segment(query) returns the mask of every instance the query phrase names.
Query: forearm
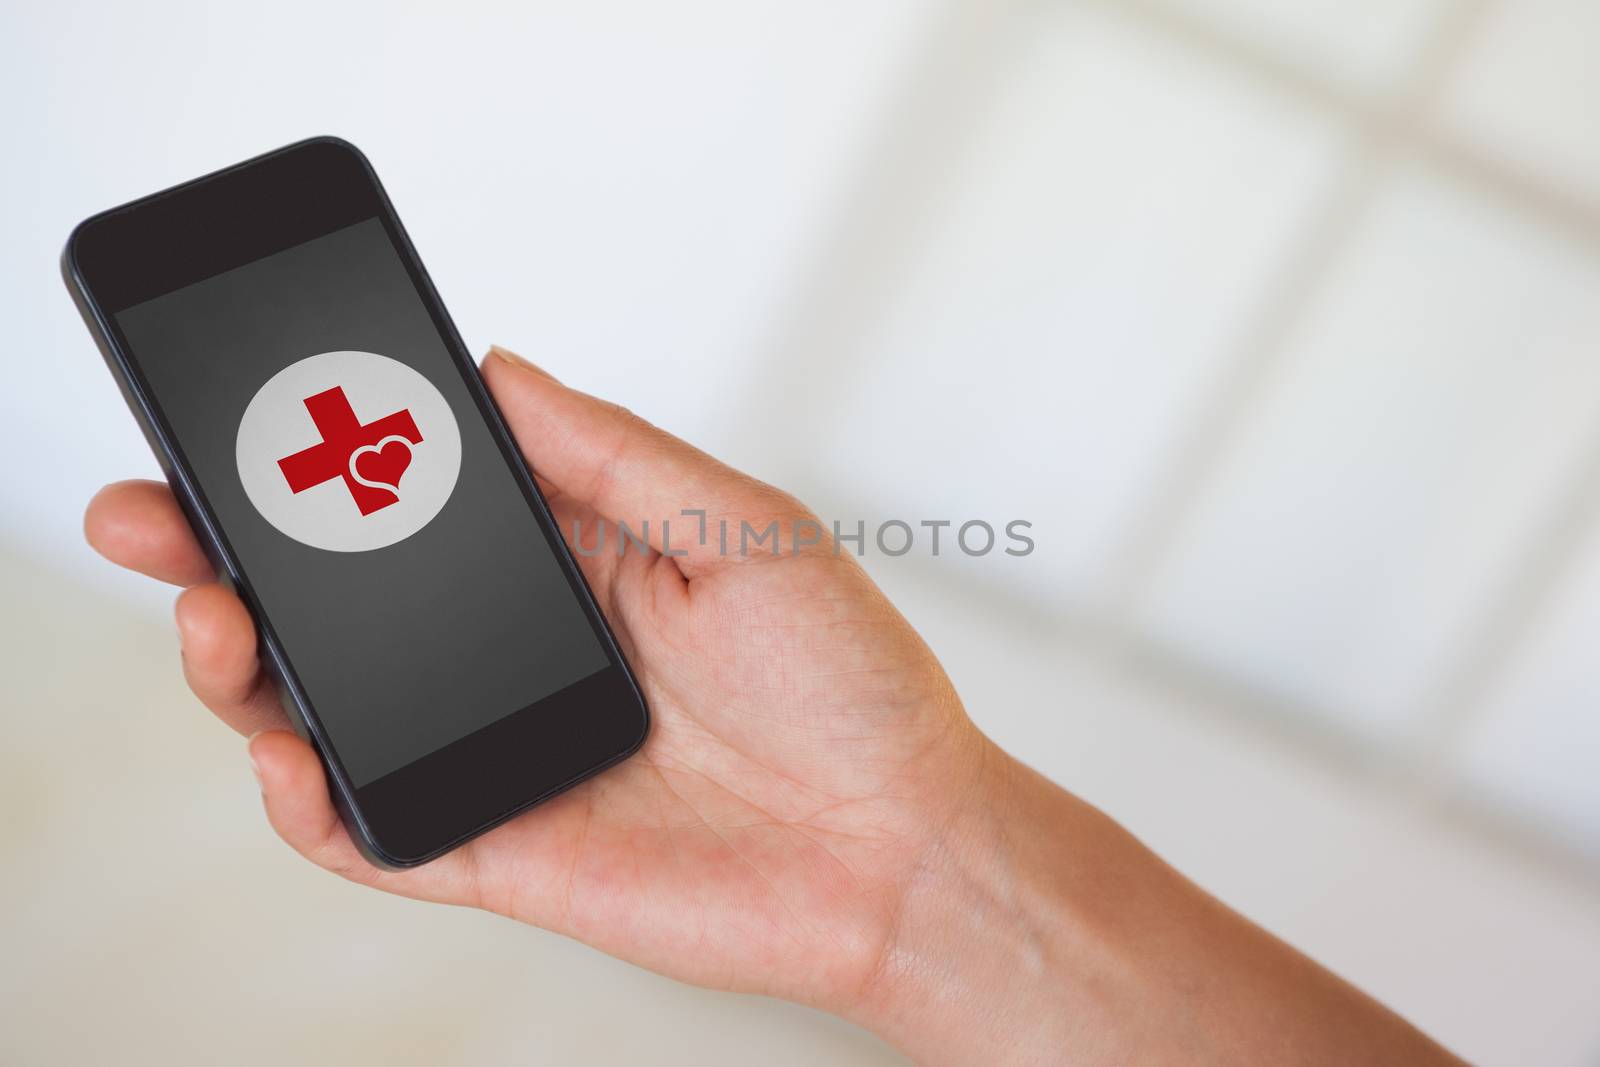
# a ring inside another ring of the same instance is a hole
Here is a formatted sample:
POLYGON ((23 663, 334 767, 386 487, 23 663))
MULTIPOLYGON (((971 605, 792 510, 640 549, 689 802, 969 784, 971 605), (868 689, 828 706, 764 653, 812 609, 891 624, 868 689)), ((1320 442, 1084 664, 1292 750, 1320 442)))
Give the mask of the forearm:
POLYGON ((911 879, 891 942, 862 1001, 849 1013, 924 1063, 1028 1062, 1117 1063, 1455 1063, 1455 1059, 1393 1013, 1199 890, 1104 815, 993 748, 986 748, 982 785, 911 879))

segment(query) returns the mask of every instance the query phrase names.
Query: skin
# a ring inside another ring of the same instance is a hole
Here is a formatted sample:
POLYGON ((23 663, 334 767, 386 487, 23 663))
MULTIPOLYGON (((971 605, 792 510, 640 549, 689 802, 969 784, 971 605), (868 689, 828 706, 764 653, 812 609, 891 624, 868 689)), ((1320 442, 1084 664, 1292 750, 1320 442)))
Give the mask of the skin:
MULTIPOLYGON (((935 656, 850 556, 824 544, 778 555, 721 556, 680 533, 666 557, 653 521, 654 552, 578 558, 648 697, 654 731, 633 759, 426 866, 398 873, 375 869, 360 856, 334 812, 315 752, 293 733, 258 661, 255 628, 243 604, 217 581, 166 485, 135 480, 106 486, 88 505, 87 539, 112 562, 184 587, 175 607, 186 679, 202 703, 246 736, 269 820, 282 838, 307 859, 350 880, 414 898, 483 908, 579 939, 601 950, 689 983, 789 998, 853 1019, 925 1063, 1458 1063, 1403 1020, 1199 891, 1102 814, 1004 754, 973 725, 935 656)), ((599 517, 630 522, 704 506, 710 519, 787 529, 812 515, 794 498, 725 466, 618 407, 570 389, 519 358, 496 348, 484 362, 484 375, 568 537, 577 518, 592 532, 599 517)))

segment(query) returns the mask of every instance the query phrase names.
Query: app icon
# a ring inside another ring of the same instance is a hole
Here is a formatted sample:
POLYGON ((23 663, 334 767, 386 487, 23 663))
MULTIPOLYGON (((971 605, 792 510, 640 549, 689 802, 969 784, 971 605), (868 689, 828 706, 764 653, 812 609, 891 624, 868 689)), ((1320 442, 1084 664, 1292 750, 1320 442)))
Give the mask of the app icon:
POLYGON ((448 501, 459 473, 461 450, 458 426, 447 402, 431 382, 406 364, 374 353, 343 351, 309 356, 279 371, 261 387, 243 413, 237 438, 236 456, 241 482, 250 501, 270 524, 296 541, 331 551, 369 551, 399 542, 426 526, 448 501))

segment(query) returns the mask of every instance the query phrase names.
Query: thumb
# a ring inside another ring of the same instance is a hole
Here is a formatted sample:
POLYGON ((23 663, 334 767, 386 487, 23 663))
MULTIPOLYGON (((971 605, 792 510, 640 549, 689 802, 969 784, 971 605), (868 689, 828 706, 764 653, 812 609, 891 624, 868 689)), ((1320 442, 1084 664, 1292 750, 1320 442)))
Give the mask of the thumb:
POLYGON ((705 511, 704 521, 713 531, 724 520, 736 531, 741 520, 754 524, 806 516, 806 510, 791 497, 725 465, 683 441, 659 429, 620 406, 564 386, 551 375, 496 345, 483 362, 484 379, 525 457, 540 477, 565 495, 582 502, 610 521, 625 523, 660 552, 664 549, 665 522, 671 522, 670 549, 689 553, 678 561, 689 576, 718 565, 718 536, 703 536, 700 515, 683 513, 705 511))

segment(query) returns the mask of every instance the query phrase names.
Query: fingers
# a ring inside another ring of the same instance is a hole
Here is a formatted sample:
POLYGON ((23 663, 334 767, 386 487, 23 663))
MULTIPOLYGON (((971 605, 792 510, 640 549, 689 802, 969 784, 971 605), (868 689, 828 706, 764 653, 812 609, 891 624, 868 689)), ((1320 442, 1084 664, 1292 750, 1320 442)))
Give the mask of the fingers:
POLYGON ((274 730, 250 738, 249 746, 250 759, 259 780, 269 822, 286 843, 318 865, 355 880, 370 881, 376 870, 362 857, 344 829, 329 796, 324 770, 310 745, 290 732, 274 730))
POLYGON ((114 563, 170 583, 188 586, 212 580, 216 575, 194 537, 169 488, 162 483, 137 479, 109 484, 92 498, 85 514, 84 529, 89 544, 114 563))
POLYGON ((190 587, 178 598, 175 613, 182 649, 185 678, 199 699, 232 729, 244 733, 287 726, 286 715, 259 668, 255 627, 241 601, 231 592, 213 581, 215 573, 196 541, 168 486, 158 482, 134 480, 110 484, 93 497, 85 514, 85 533, 90 544, 110 561, 167 582, 190 587))
POLYGON ((324 769, 311 746, 293 733, 271 729, 252 737, 248 746, 251 762, 260 784, 268 820, 280 837, 292 848, 317 865, 349 880, 420 899, 462 904, 478 904, 476 872, 463 849, 414 870, 394 872, 375 867, 360 853, 338 816, 330 796, 324 769))
POLYGON ((635 534, 648 519, 648 540, 658 552, 666 547, 662 521, 671 521, 671 550, 689 553, 678 561, 688 574, 714 566, 720 558, 715 529, 719 519, 728 520, 736 538, 741 519, 762 527, 769 520, 804 514, 804 509, 784 494, 725 465, 615 405, 571 389, 497 346, 483 364, 485 377, 523 451, 540 476, 566 494, 586 503, 614 523, 624 521, 635 534), (686 509, 703 509, 712 532, 701 544, 699 517, 681 514, 686 509))
POLYGON ((197 697, 227 725, 244 734, 287 727, 287 719, 272 687, 259 668, 255 627, 245 607, 233 593, 214 582, 187 588, 178 598, 175 614, 181 642, 185 678, 197 697))

